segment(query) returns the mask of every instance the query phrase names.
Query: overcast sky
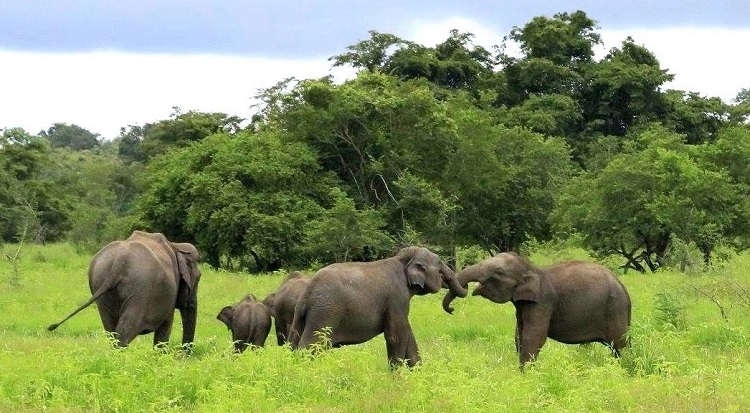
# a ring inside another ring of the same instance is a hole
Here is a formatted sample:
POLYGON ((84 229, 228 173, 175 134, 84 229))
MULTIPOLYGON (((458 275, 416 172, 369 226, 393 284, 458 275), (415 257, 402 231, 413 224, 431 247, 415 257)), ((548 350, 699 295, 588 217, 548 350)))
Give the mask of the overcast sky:
POLYGON ((687 90, 729 101, 743 88, 750 88, 750 65, 745 50, 750 42, 750 2, 744 1, 551 1, 454 1, 332 0, 328 1, 240 0, 210 1, 186 0, 88 0, 3 0, 0 4, 0 127, 21 127, 34 134, 56 122, 74 123, 110 139, 116 137, 121 127, 168 118, 174 105, 186 110, 217 111, 249 118, 251 98, 259 88, 266 88, 287 77, 308 78, 332 74, 341 80, 353 74, 349 69, 331 71, 327 57, 343 52, 347 46, 368 38, 368 29, 391 33, 430 47, 445 40, 452 28, 475 33, 477 42, 487 47, 497 44, 515 26, 523 26, 535 16, 583 10, 598 23, 605 44, 597 51, 600 56, 629 36, 650 50, 676 78, 668 87, 687 90))

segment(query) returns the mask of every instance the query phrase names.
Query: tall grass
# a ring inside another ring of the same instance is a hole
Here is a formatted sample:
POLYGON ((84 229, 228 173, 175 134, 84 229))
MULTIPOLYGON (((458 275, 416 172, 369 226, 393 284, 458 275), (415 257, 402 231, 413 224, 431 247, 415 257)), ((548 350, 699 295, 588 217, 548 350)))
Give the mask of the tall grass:
MULTIPOLYGON (((518 371, 514 343, 514 317, 512 305, 498 305, 474 296, 455 301, 455 314, 444 314, 440 304, 442 294, 413 298, 410 318, 424 362, 413 369, 389 370, 382 336, 360 345, 326 351, 316 356, 276 346, 271 336, 265 348, 234 355, 228 330, 215 318, 222 306, 236 302, 249 291, 261 298, 276 288, 285 274, 252 275, 204 269, 199 294, 199 316, 195 350, 190 357, 177 350, 181 327, 177 315, 171 345, 162 352, 151 348, 152 335, 137 338, 128 349, 115 350, 104 333, 94 306, 80 313, 55 332, 45 331, 49 324, 57 321, 89 297, 86 273, 90 256, 77 254, 72 247, 62 244, 44 246, 24 245, 19 262, 17 282, 11 282, 12 268, 4 261, 0 271, 0 411, 104 412, 177 411, 212 412, 367 412, 606 411, 750 411, 750 324, 741 289, 750 285, 750 255, 740 255, 725 266, 692 276, 670 270, 652 274, 629 273, 621 276, 633 299, 632 345, 618 361, 601 345, 570 346, 548 341, 534 365, 523 374, 518 371)), ((532 261, 547 263, 566 258, 564 251, 551 256, 533 256, 532 261)))

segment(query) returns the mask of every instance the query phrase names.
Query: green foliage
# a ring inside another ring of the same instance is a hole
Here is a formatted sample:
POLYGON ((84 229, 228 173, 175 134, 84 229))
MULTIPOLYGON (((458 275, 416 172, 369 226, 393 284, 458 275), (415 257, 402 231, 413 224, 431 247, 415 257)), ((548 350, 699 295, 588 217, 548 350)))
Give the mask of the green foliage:
POLYGON ((587 128, 590 132, 618 136, 625 136, 635 124, 645 124, 662 118, 667 111, 665 99, 660 91, 662 85, 673 79, 674 75, 668 74, 666 69, 661 69, 658 61, 654 55, 642 46, 637 45, 629 38, 622 42, 621 48, 613 48, 601 62, 586 69, 585 76, 586 87, 582 94, 582 105, 585 120, 588 124, 587 128))
POLYGON ((685 304, 682 301, 680 297, 674 294, 666 292, 656 294, 655 304, 656 314, 655 321, 660 324, 669 328, 677 330, 683 330, 686 326, 685 304))
POLYGON ((465 125, 459 125, 460 134, 464 137, 447 167, 446 175, 453 178, 446 184, 456 199, 460 209, 456 215, 455 232, 462 244, 477 244, 489 251, 497 252, 517 249, 520 245, 531 237, 546 239, 551 235, 546 218, 554 206, 554 196, 575 171, 570 163, 568 146, 560 139, 544 137, 524 129, 484 125, 471 121, 465 125))
POLYGON ((626 267, 644 271, 643 263, 653 271, 663 264, 663 260, 673 236, 688 242, 694 242, 708 260, 712 250, 724 236, 731 234, 736 223, 742 223, 742 217, 736 206, 741 204, 738 192, 725 171, 717 169, 711 170, 704 168, 696 150, 681 143, 681 137, 661 128, 652 128, 639 135, 638 139, 646 145, 645 149, 617 155, 600 171, 584 174, 573 180, 560 197, 559 204, 551 219, 563 231, 577 231, 584 235, 586 245, 603 255, 617 254, 627 258, 626 267))
POLYGON ((252 256, 258 269, 276 269, 283 261, 294 264, 297 250, 304 237, 304 228, 312 221, 320 217, 326 206, 330 205, 331 180, 319 172, 312 152, 303 145, 283 142, 278 134, 269 132, 260 134, 242 133, 236 135, 216 134, 197 143, 188 150, 173 151, 154 161, 148 166, 148 173, 151 178, 148 189, 138 204, 143 221, 151 228, 158 229, 172 238, 196 242, 211 265, 219 266, 221 258, 239 259, 242 266, 249 266, 248 257, 252 256))
POLYGON ((173 148, 182 148, 216 133, 236 133, 240 130, 243 119, 222 113, 209 113, 190 111, 184 113, 177 107, 173 107, 174 111, 170 118, 141 126, 133 126, 121 129, 119 140, 119 154, 125 162, 145 162, 151 158, 162 154, 173 148))
POLYGON ((369 208, 357 210, 352 199, 348 198, 339 189, 333 189, 333 197, 334 201, 332 207, 324 211, 318 219, 311 221, 306 228, 302 250, 309 263, 316 261, 325 262, 339 262, 357 260, 369 260, 386 255, 394 249, 394 242, 391 236, 384 230, 385 222, 379 211, 369 208))
POLYGON ((71 125, 60 123, 56 123, 46 131, 44 131, 39 135, 49 140, 50 144, 54 147, 63 147, 75 150, 85 150, 92 149, 100 145, 99 136, 75 124, 71 125))

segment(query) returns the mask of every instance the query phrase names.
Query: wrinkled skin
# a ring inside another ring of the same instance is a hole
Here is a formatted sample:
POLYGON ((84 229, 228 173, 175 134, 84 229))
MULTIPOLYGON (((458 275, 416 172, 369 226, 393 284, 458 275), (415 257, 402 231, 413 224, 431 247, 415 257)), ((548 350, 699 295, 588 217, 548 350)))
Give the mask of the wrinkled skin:
POLYGON ((91 298, 59 323, 50 325, 48 329, 53 330, 95 301, 105 330, 115 334, 118 346, 125 348, 137 335, 154 333, 154 345, 169 342, 175 309, 180 311, 183 327, 183 344, 193 343, 197 314, 197 289, 201 274, 198 268, 199 253, 192 244, 170 242, 163 234, 135 231, 127 240, 113 242, 104 247, 92 258, 88 273, 91 298))
POLYGON ((222 309, 217 316, 217 319, 223 322, 231 332, 236 352, 241 353, 247 348, 263 347, 271 328, 271 310, 262 303, 258 302, 253 295, 247 295, 243 300, 232 306, 227 306, 222 309))
POLYGON ((275 320, 275 327, 277 343, 280 347, 289 342, 289 332, 292 326, 294 316, 294 312, 296 305, 309 285, 312 278, 305 277, 300 271, 296 271, 289 274, 276 291, 265 298, 263 302, 265 305, 272 309, 272 313, 275 320))
POLYGON ((390 366, 395 367, 404 362, 410 367, 421 361, 414 335, 408 319, 410 300, 412 296, 438 292, 444 284, 456 295, 465 296, 466 292, 456 281, 453 271, 444 264, 437 255, 425 248, 417 247, 406 247, 393 257, 371 262, 349 262, 332 264, 318 271, 296 307, 291 333, 292 349, 310 348, 321 341, 320 332, 330 327, 330 344, 334 347, 365 342, 383 332, 390 366))
MULTIPOLYGON (((624 286, 610 270, 598 264, 576 261, 566 261, 544 268, 533 267, 525 258, 513 253, 501 253, 484 261, 466 268, 456 276, 461 286, 467 286, 469 282, 479 282, 472 294, 500 304, 511 301, 516 309, 516 345, 521 370, 529 360, 534 360, 548 337, 562 343, 573 344, 600 342, 611 347, 615 356, 619 356, 620 350, 628 345, 627 338, 631 315, 631 300, 624 286)), ((449 292, 442 301, 445 311, 452 313, 453 309, 450 305, 455 296, 449 292)))

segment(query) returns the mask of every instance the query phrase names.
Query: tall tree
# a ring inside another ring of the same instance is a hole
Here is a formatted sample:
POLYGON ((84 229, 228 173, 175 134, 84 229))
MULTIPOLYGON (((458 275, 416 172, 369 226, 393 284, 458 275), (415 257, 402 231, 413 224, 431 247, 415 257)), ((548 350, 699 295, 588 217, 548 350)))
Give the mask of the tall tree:
POLYGON ((100 145, 99 136, 75 124, 70 125, 63 123, 56 123, 46 131, 41 131, 40 136, 47 138, 53 147, 64 147, 76 150, 83 150, 92 149, 100 145))

